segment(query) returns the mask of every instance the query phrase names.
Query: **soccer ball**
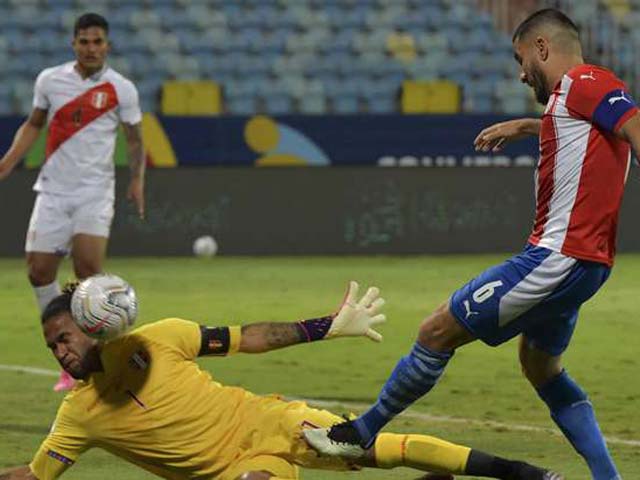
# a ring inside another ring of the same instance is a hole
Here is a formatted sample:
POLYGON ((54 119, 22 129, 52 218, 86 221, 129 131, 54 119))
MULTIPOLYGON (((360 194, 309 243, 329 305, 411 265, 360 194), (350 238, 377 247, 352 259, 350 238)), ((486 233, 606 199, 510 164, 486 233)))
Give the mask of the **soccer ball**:
POLYGON ((218 248, 218 244, 212 236, 201 236, 194 241, 193 248, 193 252, 195 256, 202 257, 209 257, 214 256, 217 252, 218 248))
POLYGON ((79 284, 73 294, 71 302, 71 312, 74 320, 85 334, 93 338, 104 340, 110 340, 126 332, 135 322, 138 309, 136 294, 132 287, 120 277, 107 274, 99 274, 86 279, 79 284))

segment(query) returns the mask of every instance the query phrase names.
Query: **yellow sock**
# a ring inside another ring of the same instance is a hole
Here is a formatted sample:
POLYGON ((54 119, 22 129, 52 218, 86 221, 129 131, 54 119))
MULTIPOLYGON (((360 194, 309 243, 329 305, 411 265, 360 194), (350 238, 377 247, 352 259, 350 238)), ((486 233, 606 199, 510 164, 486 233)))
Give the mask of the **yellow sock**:
POLYGON ((447 442, 431 436, 410 434, 406 435, 383 433, 378 436, 375 443, 375 456, 377 465, 381 468, 393 468, 399 466, 405 466, 431 472, 441 473, 464 474, 471 448, 466 447, 447 442))

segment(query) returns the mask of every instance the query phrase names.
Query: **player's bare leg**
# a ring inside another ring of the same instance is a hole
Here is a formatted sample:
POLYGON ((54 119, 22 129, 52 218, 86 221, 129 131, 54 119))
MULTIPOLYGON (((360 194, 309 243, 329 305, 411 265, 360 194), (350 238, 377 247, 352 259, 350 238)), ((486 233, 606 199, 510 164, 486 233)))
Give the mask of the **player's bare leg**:
POLYGON ((592 406, 586 394, 563 368, 560 355, 554 356, 537 348, 523 335, 520 340, 519 353, 523 373, 549 408, 552 418, 575 449, 586 461, 595 480, 608 479, 619 479, 615 465, 608 451, 604 437, 600 429, 592 406))
POLYGON ((108 238, 100 236, 85 234, 75 234, 72 239, 72 253, 73 265, 76 277, 80 280, 96 274, 101 273, 106 253, 108 238))
POLYGON ((530 345, 525 336, 520 336, 519 349, 519 357, 523 374, 532 385, 536 390, 564 371, 563 370, 561 360, 561 356, 553 356, 530 345))
MULTIPOLYGON (((31 284, 34 288, 44 287, 53 283, 56 279, 59 266, 62 260, 61 256, 53 253, 37 252, 27 252, 26 259, 28 270, 28 277, 31 284)), ((37 299, 42 310, 46 304, 41 306, 40 298, 37 299)))
POLYGON ((417 340, 421 345, 434 351, 444 353, 453 351, 463 345, 473 342, 475 338, 469 331, 462 327, 449 310, 448 302, 441 305, 429 316, 424 320, 420 326, 417 340))
POLYGON ((60 288, 56 280, 58 268, 62 260, 61 256, 53 253, 37 252, 27 252, 26 257, 28 272, 28 277, 36 296, 40 310, 43 311, 50 301, 61 293, 60 288))

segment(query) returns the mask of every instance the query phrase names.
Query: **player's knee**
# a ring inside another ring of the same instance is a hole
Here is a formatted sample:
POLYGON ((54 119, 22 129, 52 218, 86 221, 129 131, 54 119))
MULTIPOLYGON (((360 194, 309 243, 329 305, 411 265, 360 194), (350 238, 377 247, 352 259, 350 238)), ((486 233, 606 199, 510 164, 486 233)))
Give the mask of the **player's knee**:
POLYGON ((28 277, 32 286, 37 287, 48 285, 55 281, 57 272, 56 270, 45 264, 28 259, 28 277))
POLYGON ((535 364, 530 363, 526 364, 521 364, 521 369, 523 374, 532 385, 536 388, 543 386, 561 373, 562 373, 562 368, 560 364, 535 364))
POLYGON ((448 302, 437 308, 431 315, 424 319, 419 328, 418 337, 418 342, 426 347, 436 351, 449 351, 455 348, 455 321, 449 310, 448 302))
POLYGON ((559 357, 554 357, 533 349, 521 344, 521 347, 519 352, 521 368, 523 374, 534 387, 538 388, 550 381, 562 372, 562 365, 559 357))
POLYGON ((74 259, 74 271, 76 278, 80 279, 84 279, 97 274, 101 272, 101 268, 98 261, 93 261, 89 259, 74 259))

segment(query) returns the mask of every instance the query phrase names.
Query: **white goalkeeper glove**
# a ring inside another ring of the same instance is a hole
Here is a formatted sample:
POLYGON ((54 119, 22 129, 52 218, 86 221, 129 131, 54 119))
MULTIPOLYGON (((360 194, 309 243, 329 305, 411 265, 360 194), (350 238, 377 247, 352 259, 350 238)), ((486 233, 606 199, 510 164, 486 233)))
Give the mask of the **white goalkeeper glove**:
POLYGON ((358 283, 354 281, 350 281, 345 297, 336 314, 334 315, 332 323, 326 335, 327 339, 346 336, 366 336, 372 340, 378 342, 382 341, 382 335, 372 328, 385 322, 387 317, 379 312, 385 303, 384 299, 380 297, 380 290, 376 287, 370 287, 364 295, 358 301, 358 293, 359 287, 358 283))

